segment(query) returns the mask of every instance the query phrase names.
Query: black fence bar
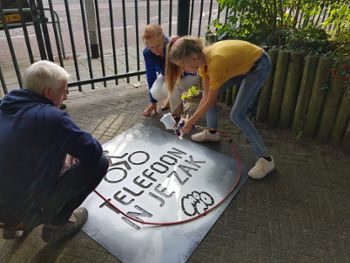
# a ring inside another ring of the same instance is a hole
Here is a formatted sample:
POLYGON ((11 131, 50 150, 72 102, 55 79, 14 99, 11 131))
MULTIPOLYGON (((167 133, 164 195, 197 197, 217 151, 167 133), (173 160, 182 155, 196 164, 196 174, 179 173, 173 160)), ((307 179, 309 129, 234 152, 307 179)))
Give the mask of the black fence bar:
POLYGON ((146 71, 138 71, 133 72, 130 72, 122 74, 116 75, 112 75, 104 77, 95 78, 91 79, 81 80, 68 83, 68 87, 73 87, 79 85, 84 85, 98 82, 114 80, 115 79, 127 78, 139 75, 143 75, 146 74, 146 71))
MULTIPOLYGON (((71 19, 70 15, 70 11, 69 7, 68 0, 64 0, 66 12, 68 26, 70 34, 70 38, 71 42, 73 57, 75 66, 76 76, 78 81, 80 80, 80 76, 78 66, 78 64, 76 52, 74 39, 73 34, 71 19)), ((82 88, 79 84, 79 89, 80 93, 82 90, 82 88)))
POLYGON ((0 0, 0 17, 2 21, 8 44, 15 69, 16 73, 20 88, 22 88, 22 81, 21 76, 18 65, 14 50, 10 35, 7 23, 6 18, 4 14, 1 2, 0 0))
POLYGON ((170 0, 169 5, 169 36, 171 36, 172 30, 172 0, 170 0))
POLYGON ((21 1, 19 1, 18 4, 18 9, 21 21, 23 32, 27 49, 28 51, 29 58, 32 65, 34 62, 34 60, 31 47, 30 42, 26 25, 26 23, 21 1))
POLYGON ((325 9, 323 17, 321 22, 323 23, 325 20, 327 14, 329 14, 328 5, 328 3, 325 9))
MULTIPOLYGON (((52 51, 51 44, 47 27, 47 19, 45 16, 42 0, 37 0, 37 3, 39 11, 39 15, 42 26, 42 29, 44 36, 46 46, 47 56, 48 54, 48 59, 53 62, 54 61, 52 51)), ((57 39, 56 40, 57 42, 57 39)))
MULTIPOLYGON (((126 72, 129 72, 129 67, 128 54, 127 37, 127 30, 126 19, 125 4, 125 0, 122 0, 123 19, 124 37, 124 42, 125 56, 126 68, 126 72)), ((130 83, 130 80, 128 76, 127 79, 127 83, 130 83)))
POLYGON ((198 35, 198 39, 200 36, 201 26, 202 20, 203 6, 203 0, 201 0, 200 7, 199 22, 198 35))
MULTIPOLYGON (((84 32, 84 37, 86 46, 86 50, 87 54, 88 63, 90 78, 93 78, 93 73, 91 61, 91 57, 89 44, 89 40, 87 30, 85 12, 83 0, 80 0, 81 13, 82 17, 82 21, 84 32)), ((92 83, 92 89, 95 89, 94 83, 92 83)))
POLYGON ((225 21, 225 25, 227 22, 228 15, 229 9, 229 8, 227 5, 226 10, 225 21))
MULTIPOLYGON (((5 93, 5 96, 8 92, 7 87, 5 82, 4 79, 1 67, 0 65, 0 78, 4 93, 5 93)), ((1 12, 2 10, 2 9, 0 10, 1 12)))
MULTIPOLYGON (((101 63, 102 71, 103 76, 106 76, 105 69, 104 57, 103 48, 102 37, 100 21, 99 13, 99 9, 98 0, 94 0, 95 6, 96 21, 98 33, 99 46, 100 52, 101 63)), ((104 87, 107 87, 107 83, 108 82, 104 81, 104 87)))
POLYGON ((211 20, 212 8, 213 0, 210 0, 209 14, 208 21, 208 26, 210 24, 211 20))
POLYGON ((194 5, 195 0, 192 0, 191 9, 190 20, 189 35, 192 35, 193 19, 194 5))
POLYGON ((58 52, 58 56, 60 63, 61 66, 64 67, 64 63, 62 57, 61 48, 58 39, 59 39, 58 36, 54 14, 52 2, 52 0, 48 0, 50 8, 51 20, 52 18, 52 24, 56 41, 57 50, 58 52))
POLYGON ((158 0, 158 24, 161 25, 161 0, 158 0))
MULTIPOLYGON (((220 4, 218 4, 218 10, 217 19, 219 23, 220 17, 220 4)), ((215 31, 219 30, 218 29, 217 27, 215 31)))
MULTIPOLYGON (((128 46, 129 42, 127 33, 128 29, 127 24, 130 17, 126 17, 130 13, 125 13, 129 10, 130 6, 126 7, 126 0, 118 1, 122 6, 122 11, 120 8, 116 11, 113 10, 112 3, 113 0, 109 0, 109 7, 111 35, 112 41, 111 43, 113 55, 114 69, 114 77, 106 76, 108 73, 106 69, 106 57, 103 56, 103 49, 104 33, 106 33, 103 29, 104 27, 102 23, 103 19, 100 15, 99 0, 95 0, 95 13, 98 32, 98 39, 101 56, 102 72, 98 79, 94 79, 92 65, 90 50, 87 25, 87 11, 85 6, 83 0, 79 0, 80 4, 79 8, 82 13, 78 13, 82 16, 83 26, 79 23, 84 33, 86 49, 88 55, 87 59, 87 63, 89 63, 89 70, 90 74, 88 78, 93 79, 92 81, 84 80, 84 82, 81 81, 79 60, 78 59, 78 52, 82 52, 81 51, 76 44, 74 36, 78 32, 72 32, 76 29, 73 23, 70 9, 69 0, 64 0, 65 8, 64 12, 66 16, 70 43, 68 43, 72 49, 71 53, 75 68, 71 71, 75 71, 76 75, 72 72, 71 72, 73 76, 77 81, 70 85, 79 86, 79 91, 82 91, 82 83, 91 84, 97 82, 104 82, 104 85, 107 86, 107 80, 113 80, 117 86, 119 78, 128 78, 126 82, 130 83, 129 76, 137 76, 140 81, 142 72, 139 70, 142 66, 140 62, 142 54, 142 47, 140 47, 140 28, 139 12, 140 8, 138 4, 138 0, 135 0, 135 11, 136 41, 136 46, 137 66, 130 68, 130 64, 128 46), (123 20, 124 40, 120 46, 121 50, 125 53, 120 57, 116 55, 119 49, 119 36, 122 37, 122 34, 116 35, 116 26, 114 20, 113 13, 117 12, 119 17, 123 20), (118 58, 121 58, 126 65, 126 71, 120 72, 123 75, 118 75, 118 67, 117 69, 118 58), (135 73, 129 74, 130 70, 135 70, 135 73)), ((173 20, 173 1, 169 0, 166 4, 170 2, 169 9, 169 36, 177 33, 172 31, 172 26, 174 21, 178 20, 177 29, 181 31, 178 32, 179 35, 186 35, 190 32, 191 35, 197 35, 197 32, 191 27, 195 27, 199 25, 198 32, 198 37, 202 37, 201 29, 203 22, 204 14, 206 15, 210 0, 202 1, 192 0, 192 4, 189 0, 179 0, 177 8, 182 11, 177 13, 178 17, 173 20), (196 23, 199 16, 199 23, 196 23), (205 13, 204 12, 204 8, 206 8, 205 13), (206 4, 208 1, 208 7, 206 4), (198 13, 200 7, 200 12, 198 13), (191 23, 189 27, 189 22, 191 23)), ((44 24, 46 24, 48 30, 51 30, 48 24, 53 23, 55 35, 56 43, 50 42, 53 48, 57 47, 58 56, 60 60, 60 64, 64 67, 63 63, 67 64, 62 56, 63 45, 59 46, 61 42, 57 41, 59 32, 55 26, 60 21, 53 9, 53 0, 49 0, 48 3, 49 8, 43 8, 44 11, 51 12, 52 21, 48 16, 49 20, 43 20, 43 14, 41 14, 41 18, 43 24, 40 23, 38 6, 32 5, 38 1, 42 4, 44 0, 27 0, 31 2, 30 9, 26 10, 23 8, 22 12, 30 11, 34 19, 30 25, 35 25, 36 34, 39 46, 40 54, 45 60, 48 55, 48 53, 51 48, 46 46, 46 43, 44 37, 44 24)), ((145 20, 147 15, 147 22, 150 23, 154 21, 162 23, 165 15, 164 4, 159 0, 152 3, 152 11, 150 11, 151 1, 149 0, 144 0, 144 4, 143 8, 148 11, 142 14, 145 20), (156 14, 158 13, 158 18, 153 19, 152 15, 156 14), (156 5, 158 1, 158 10, 156 5), (164 12, 163 16, 161 12, 164 12)), ((29 23, 22 20, 22 23, 18 23, 18 26, 28 30, 29 23)), ((57 63, 56 53, 54 59, 57 63)), ((85 52, 85 45, 82 51, 85 52)), ((27 17, 25 21, 29 21, 27 17)), ((48 34, 45 35, 48 39, 48 34)), ((220 15, 218 11, 218 17, 220 15)), ((207 22, 205 21, 205 27, 207 22)), ((30 40, 28 35, 28 40, 30 40)))
POLYGON ((300 19, 298 19, 298 20, 299 27, 297 28, 301 28, 302 27, 302 23, 304 16, 304 11, 302 10, 300 15, 300 19))
POLYGON ((150 0, 147 0, 147 24, 150 24, 150 0))
POLYGON ((45 50, 45 48, 42 36, 40 25, 38 17, 38 12, 36 8, 34 0, 29 0, 30 4, 30 8, 34 26, 34 28, 37 40, 39 50, 41 59, 44 60, 48 59, 47 58, 45 50))
MULTIPOLYGON (((113 58, 114 72, 116 76, 118 73, 116 57, 115 37, 114 30, 114 24, 113 13, 112 0, 109 0, 109 6, 110 20, 111 36, 112 44, 113 54, 113 58)), ((115 79, 115 84, 118 85, 118 79, 115 79)))
POLYGON ((187 0, 178 0, 178 6, 177 25, 177 35, 180 36, 188 35, 189 22, 190 2, 187 0))
MULTIPOLYGON (((140 62, 139 45, 139 35, 138 18, 138 2, 139 1, 135 0, 135 18, 136 36, 136 47, 137 65, 137 71, 140 71, 140 62)), ((140 81, 140 75, 138 75, 138 81, 140 81)))
MULTIPOLYGON (((51 15, 52 17, 52 13, 53 12, 54 17, 58 18, 55 20, 55 18, 52 19, 52 22, 57 23, 59 35, 60 40, 61 44, 62 54, 63 52, 63 56, 64 60, 66 58, 65 53, 64 45, 62 36, 60 20, 57 13, 52 9, 51 8, 50 11, 51 15), (51 9, 52 11, 51 13, 51 9)), ((44 10, 47 10, 45 7, 44 10)))

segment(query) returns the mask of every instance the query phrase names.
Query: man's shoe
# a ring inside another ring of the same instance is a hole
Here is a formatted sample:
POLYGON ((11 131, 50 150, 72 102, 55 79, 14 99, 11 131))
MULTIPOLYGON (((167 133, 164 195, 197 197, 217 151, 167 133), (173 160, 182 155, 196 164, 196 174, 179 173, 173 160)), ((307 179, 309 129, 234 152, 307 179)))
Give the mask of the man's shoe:
POLYGON ((10 239, 17 238, 22 236, 24 232, 23 230, 14 230, 4 229, 3 232, 3 239, 10 239))
POLYGON ((212 141, 220 141, 220 136, 219 132, 213 133, 215 134, 210 133, 208 129, 204 129, 201 133, 198 133, 191 136, 191 138, 192 140, 197 142, 212 141))
POLYGON ((51 243, 56 241, 65 236, 76 232, 80 230, 86 222, 88 217, 88 213, 87 209, 83 208, 79 208, 73 211, 71 218, 70 216, 69 221, 61 226, 57 227, 53 226, 49 223, 48 224, 44 224, 42 231, 42 239, 47 243, 51 243))
POLYGON ((268 161, 262 157, 258 159, 258 160, 253 168, 250 170, 248 174, 251 178, 256 179, 261 179, 265 177, 267 173, 271 172, 275 167, 274 160, 272 156, 269 157, 271 157, 271 161, 268 161))

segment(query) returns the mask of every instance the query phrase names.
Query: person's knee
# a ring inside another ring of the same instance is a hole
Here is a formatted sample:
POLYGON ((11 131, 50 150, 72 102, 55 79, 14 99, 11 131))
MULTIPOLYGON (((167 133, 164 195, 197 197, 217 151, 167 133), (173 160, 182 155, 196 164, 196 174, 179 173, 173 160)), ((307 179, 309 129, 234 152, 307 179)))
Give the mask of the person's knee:
POLYGON ((159 101, 166 99, 168 95, 168 91, 165 87, 164 89, 164 80, 162 79, 157 79, 156 81, 151 88, 150 91, 153 98, 159 101))
POLYGON ((232 122, 236 124, 240 122, 241 120, 245 118, 245 115, 241 113, 234 111, 232 111, 230 115, 230 118, 232 122))
POLYGON ((109 162, 107 158, 106 158, 104 154, 101 155, 100 159, 93 163, 91 163, 83 169, 88 169, 88 171, 92 174, 93 178, 104 177, 107 172, 109 166, 109 162))
POLYGON ((99 161, 99 162, 101 166, 101 168, 103 175, 105 175, 109 167, 109 162, 105 155, 103 153, 99 161))

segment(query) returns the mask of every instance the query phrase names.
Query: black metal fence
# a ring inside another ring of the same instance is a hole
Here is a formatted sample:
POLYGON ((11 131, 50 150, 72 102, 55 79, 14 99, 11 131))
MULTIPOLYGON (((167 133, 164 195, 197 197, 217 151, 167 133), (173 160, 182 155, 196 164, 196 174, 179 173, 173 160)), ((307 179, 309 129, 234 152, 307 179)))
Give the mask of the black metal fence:
MULTIPOLYGON (((207 25, 214 19, 219 18, 222 22, 226 21, 227 15, 220 18, 218 2, 211 0, 181 0, 175 1, 147 0, 143 1, 133 0, 79 0, 74 3, 63 0, 59 3, 48 0, 44 5, 43 0, 24 0, 28 5, 18 4, 17 8, 6 9, 0 4, 0 27, 6 36, 7 43, 19 85, 22 89, 21 73, 18 63, 23 57, 16 48, 19 44, 13 42, 11 34, 23 34, 26 47, 26 54, 32 64, 37 59, 55 61, 65 68, 66 57, 74 60, 74 73, 70 70, 71 74, 75 80, 68 83, 69 87, 78 86, 80 92, 82 85, 90 84, 93 90, 96 82, 101 82, 106 86, 108 81, 114 80, 117 86, 119 79, 126 79, 129 84, 130 77, 137 76, 140 81, 140 75, 144 74, 142 54, 144 46, 140 39, 144 27, 150 23, 157 23, 162 25, 166 35, 178 34, 182 35, 189 34, 199 37, 204 37, 207 25), (82 78, 78 58, 83 54, 87 59, 88 77, 82 78), (111 52, 112 56, 113 74, 106 75, 106 63, 104 55, 106 51, 111 52), (95 58, 99 60, 101 69, 95 75, 96 68, 93 64, 95 58), (131 55, 136 61, 131 69, 129 64, 131 55), (9 13, 16 13, 20 15, 9 17, 9 13), (123 61, 118 51, 124 53, 123 61), (25 13, 30 14, 31 19, 23 15, 25 13), (32 36, 27 32, 33 32, 32 36)), ((8 91, 0 65, 0 74, 1 84, 5 95, 8 91)))

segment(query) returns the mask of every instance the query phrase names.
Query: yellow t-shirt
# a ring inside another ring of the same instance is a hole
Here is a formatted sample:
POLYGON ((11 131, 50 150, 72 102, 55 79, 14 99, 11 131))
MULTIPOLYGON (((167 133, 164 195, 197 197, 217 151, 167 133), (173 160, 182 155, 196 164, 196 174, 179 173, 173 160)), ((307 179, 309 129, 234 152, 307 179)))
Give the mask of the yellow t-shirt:
POLYGON ((247 73, 262 54, 263 50, 257 46, 245 41, 237 40, 226 40, 217 42, 203 50, 206 52, 207 67, 200 67, 199 73, 204 79, 209 78, 210 89, 218 89, 225 82, 232 77, 247 73))

